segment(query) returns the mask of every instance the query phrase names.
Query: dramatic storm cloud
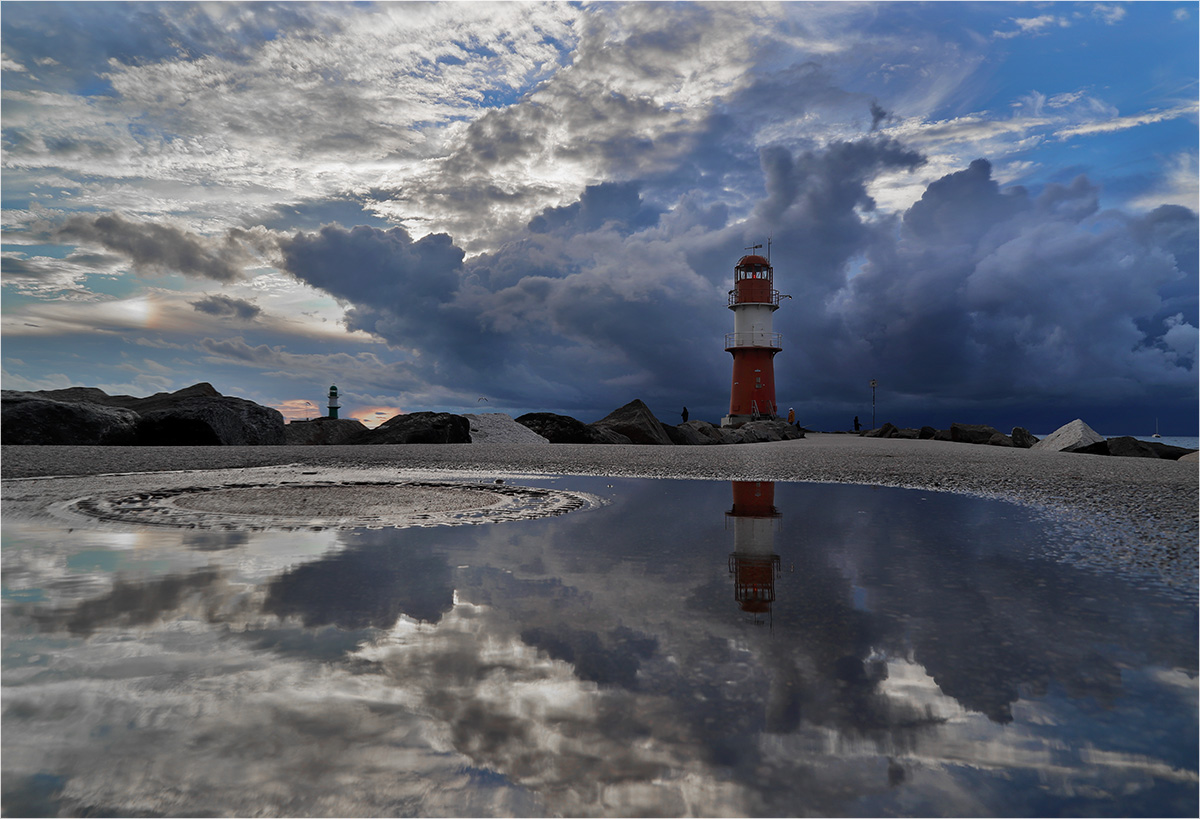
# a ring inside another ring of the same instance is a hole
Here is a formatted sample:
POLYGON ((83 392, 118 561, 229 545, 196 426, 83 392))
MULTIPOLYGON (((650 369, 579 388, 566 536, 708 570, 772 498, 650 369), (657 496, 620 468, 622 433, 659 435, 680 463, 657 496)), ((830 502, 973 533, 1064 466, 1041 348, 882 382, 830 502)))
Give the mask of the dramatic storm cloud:
POLYGON ((1197 371, 1196 19, 1161 4, 1051 4, 1033 15, 1024 4, 367 4, 121 4, 99 7, 7 2, 3 21, 5 386, 30 389, 81 383, 136 395, 208 380, 222 390, 286 409, 319 397, 335 378, 348 406, 465 411, 485 395, 493 411, 561 411, 590 421, 637 397, 667 420, 686 403, 694 416, 716 421, 727 409, 730 357, 723 349, 732 268, 747 247, 769 243, 783 302, 774 319, 785 340, 776 364, 780 400, 813 427, 838 428, 869 411, 874 378, 885 420, 911 425, 972 421, 1047 430, 1078 416, 1112 434, 1148 428, 1156 416, 1194 433, 1197 371))

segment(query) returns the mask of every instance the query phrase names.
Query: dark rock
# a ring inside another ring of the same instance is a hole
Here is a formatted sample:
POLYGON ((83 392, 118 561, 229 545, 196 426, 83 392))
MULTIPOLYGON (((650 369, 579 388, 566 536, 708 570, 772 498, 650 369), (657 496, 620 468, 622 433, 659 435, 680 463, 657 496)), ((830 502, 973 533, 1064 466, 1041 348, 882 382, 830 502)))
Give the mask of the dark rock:
POLYGON ((894 433, 897 432, 897 428, 889 422, 885 422, 885 424, 878 428, 861 433, 861 437, 882 438, 887 438, 894 437, 894 433))
POLYGON ((1014 446, 1020 448, 1030 448, 1040 440, 1026 429, 1021 427, 1014 427, 1011 434, 1011 438, 1014 446))
POLYGON ((293 421, 285 426, 285 440, 288 445, 333 445, 346 443, 351 439, 367 431, 367 427, 358 420, 350 419, 317 418, 312 420, 293 421))
POLYGON ((48 399, 37 393, 3 390, 0 414, 0 427, 4 444, 32 445, 133 445, 137 435, 138 414, 130 410, 91 403, 48 399))
POLYGON ((1157 451, 1148 443, 1129 436, 1109 438, 1106 442, 1108 454, 1121 457, 1140 457, 1157 459, 1160 457, 1157 451))
POLYGON ((936 431, 933 437, 933 440, 942 441, 952 441, 953 437, 951 431, 947 429, 941 429, 936 431))
MULTIPOLYGON (((173 393, 160 393, 144 398, 123 395, 111 396, 96 388, 79 387, 19 394, 44 400, 73 403, 99 410, 103 409, 118 410, 131 413, 135 429, 132 438, 120 430, 91 443, 155 445, 276 445, 285 443, 284 420, 278 411, 241 398, 223 396, 207 383, 199 383, 173 393)), ((131 415, 118 415, 128 421, 131 415)))
POLYGON ((169 402, 152 402, 149 406, 159 404, 162 408, 139 412, 141 416, 137 427, 138 444, 143 445, 207 446, 212 445, 240 446, 279 445, 286 443, 285 423, 281 413, 248 400, 229 396, 207 396, 196 395, 169 402))
POLYGON ((592 438, 590 443, 605 444, 629 444, 634 442, 629 437, 614 430, 606 427, 598 427, 594 425, 586 425, 592 438))
POLYGON ((889 437, 907 439, 919 439, 920 435, 920 431, 913 428, 899 428, 889 437))
POLYGON ((1179 460, 1197 451, 1187 448, 1164 444, 1157 442, 1146 442, 1157 452, 1160 458, 1171 460, 1179 460))
POLYGON ((674 445, 685 445, 701 442, 690 440, 690 436, 681 429, 680 426, 674 426, 663 424, 663 430, 674 445))
POLYGON ((1107 456, 1111 454, 1108 447, 1108 441, 1102 440, 1068 450, 1062 450, 1076 453, 1102 455, 1107 456))
POLYGON ((802 439, 804 434, 793 425, 781 420, 764 420, 746 422, 738 428, 746 443, 802 439))
POLYGON ((593 434, 587 425, 572 417, 550 413, 527 413, 516 418, 515 420, 553 443, 594 443, 593 434))
MULTIPOLYGON (((174 408, 184 401, 195 399, 217 399, 230 398, 221 394, 208 382, 201 382, 171 393, 159 393, 143 398, 137 398, 125 395, 109 396, 106 403, 112 406, 128 407, 143 415, 156 411, 174 408)), ((246 401, 246 399, 232 398, 236 401, 246 401)))
POLYGON ((924 440, 934 439, 936 436, 938 431, 934 428, 930 426, 924 426, 920 428, 918 438, 924 440))
POLYGON ((639 399, 634 400, 610 413, 602 419, 591 424, 594 428, 610 430, 626 437, 633 443, 651 445, 668 445, 673 442, 663 429, 663 425, 653 414, 647 405, 639 399))
POLYGON ((997 446, 1010 447, 1010 448, 1015 446, 1013 440, 1009 437, 997 431, 996 433, 991 436, 987 442, 988 445, 997 446))
POLYGON ((695 445, 705 445, 722 444, 727 442, 722 434, 722 429, 708 422, 697 420, 691 420, 676 427, 680 436, 686 439, 685 443, 695 445))
POLYGON ((1108 454, 1121 457, 1139 457, 1177 460, 1194 450, 1155 442, 1144 441, 1128 436, 1107 439, 1108 454))
POLYGON ((365 444, 458 443, 471 443, 469 421, 461 416, 448 413, 418 412, 394 416, 375 429, 367 430, 345 442, 349 444, 365 444))
POLYGON ((519 423, 545 438, 552 443, 584 443, 589 444, 612 443, 631 443, 628 438, 606 429, 600 430, 571 417, 552 413, 528 413, 515 419, 519 423))
POLYGON ((986 425, 979 425, 952 423, 950 431, 952 441, 975 444, 989 444, 993 436, 1001 433, 993 427, 986 425))

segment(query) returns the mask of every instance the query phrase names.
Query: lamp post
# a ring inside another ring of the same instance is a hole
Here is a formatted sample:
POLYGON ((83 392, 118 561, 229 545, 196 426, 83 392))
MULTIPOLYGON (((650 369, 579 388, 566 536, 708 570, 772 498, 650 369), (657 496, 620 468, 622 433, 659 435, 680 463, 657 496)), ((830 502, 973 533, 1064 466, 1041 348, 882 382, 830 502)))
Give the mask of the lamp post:
POLYGON ((872 390, 872 422, 871 429, 876 429, 875 418, 875 404, 876 388, 878 383, 876 379, 872 379, 870 382, 870 386, 872 390))

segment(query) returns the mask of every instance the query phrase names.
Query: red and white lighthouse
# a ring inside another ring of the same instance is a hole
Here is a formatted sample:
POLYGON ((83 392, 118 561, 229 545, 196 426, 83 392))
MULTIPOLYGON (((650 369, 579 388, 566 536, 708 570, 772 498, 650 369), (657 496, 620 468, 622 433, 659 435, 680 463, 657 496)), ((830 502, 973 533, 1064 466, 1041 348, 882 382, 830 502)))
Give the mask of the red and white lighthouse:
POLYGON ((734 289, 729 291, 729 308, 734 311, 734 332, 726 334, 725 349, 733 355, 732 385, 729 414, 722 419, 722 426, 735 427, 752 420, 778 416, 773 366, 773 358, 781 349, 781 334, 774 332, 772 326, 773 312, 779 308, 780 295, 773 285, 773 269, 768 259, 756 254, 742 256, 734 270, 734 289))
POLYGON ((780 572, 780 556, 774 553, 774 527, 781 514, 774 504, 774 482, 762 481, 732 481, 733 507, 726 514, 728 520, 733 520, 735 550, 729 557, 729 572, 734 578, 734 597, 742 611, 755 616, 762 614, 770 615, 775 598, 775 582, 780 572))

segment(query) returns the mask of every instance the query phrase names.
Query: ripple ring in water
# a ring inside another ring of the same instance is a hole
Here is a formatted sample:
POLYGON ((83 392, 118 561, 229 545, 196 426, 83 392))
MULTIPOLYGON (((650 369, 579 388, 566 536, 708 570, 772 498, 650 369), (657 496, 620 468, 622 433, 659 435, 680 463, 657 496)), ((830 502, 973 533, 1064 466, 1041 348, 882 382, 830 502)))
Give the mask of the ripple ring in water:
POLYGON ((76 499, 65 505, 64 511, 113 522, 202 529, 243 530, 314 530, 479 524, 553 516, 600 505, 600 500, 586 493, 498 484, 479 484, 438 481, 374 482, 369 481, 311 481, 307 482, 249 483, 183 487, 106 497, 95 496, 76 499))

